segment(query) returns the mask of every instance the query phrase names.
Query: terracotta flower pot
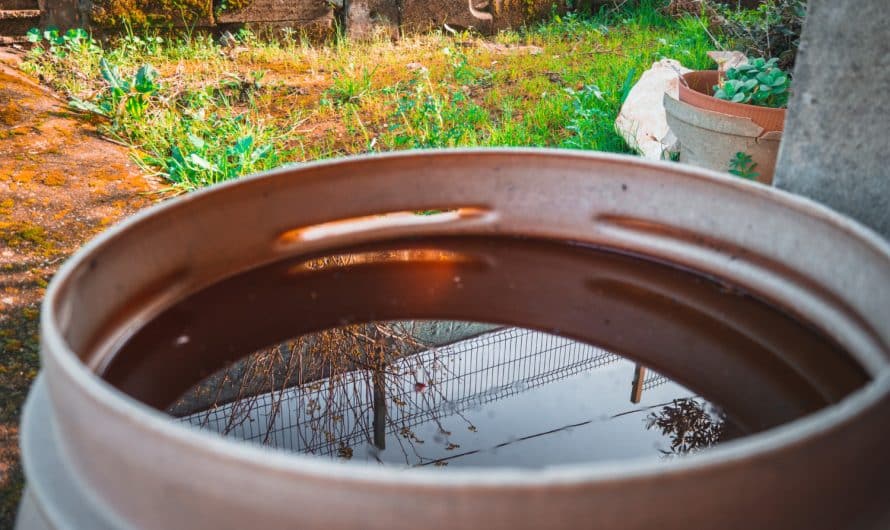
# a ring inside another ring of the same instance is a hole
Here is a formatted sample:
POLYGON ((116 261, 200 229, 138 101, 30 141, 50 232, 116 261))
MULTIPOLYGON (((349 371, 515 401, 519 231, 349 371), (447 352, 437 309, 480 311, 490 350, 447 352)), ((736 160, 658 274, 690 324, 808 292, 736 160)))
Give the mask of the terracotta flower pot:
POLYGON ((784 126, 786 109, 771 108, 731 102, 713 97, 713 87, 718 84, 718 72, 714 70, 703 70, 686 73, 682 77, 686 84, 681 82, 679 88, 679 100, 699 108, 706 110, 739 117, 750 118, 754 123, 763 128, 765 132, 782 131, 784 126))
POLYGON ((718 72, 714 70, 689 72, 683 75, 679 88, 678 100, 665 94, 664 104, 669 126, 680 142, 680 161, 701 167, 724 172, 730 170, 731 162, 739 152, 751 156, 758 182, 771 185, 785 119, 785 110, 731 102, 712 97, 713 88, 718 82, 718 72))

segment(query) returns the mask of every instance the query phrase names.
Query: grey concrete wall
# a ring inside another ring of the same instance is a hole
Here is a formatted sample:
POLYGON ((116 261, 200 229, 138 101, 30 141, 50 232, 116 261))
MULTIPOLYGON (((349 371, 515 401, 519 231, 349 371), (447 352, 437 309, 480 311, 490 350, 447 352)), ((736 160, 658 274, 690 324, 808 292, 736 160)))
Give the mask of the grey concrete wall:
POLYGON ((794 92, 790 105, 774 183, 777 187, 815 199, 870 226, 885 237, 890 238, 890 87, 890 3, 886 0, 811 0, 794 73, 794 92))

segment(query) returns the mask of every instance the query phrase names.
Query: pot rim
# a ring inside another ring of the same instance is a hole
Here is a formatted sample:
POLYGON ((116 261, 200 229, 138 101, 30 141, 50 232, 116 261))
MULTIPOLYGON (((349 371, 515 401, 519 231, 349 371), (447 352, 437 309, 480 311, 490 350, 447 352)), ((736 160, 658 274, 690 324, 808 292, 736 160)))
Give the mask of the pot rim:
POLYGON ((87 397, 135 430, 151 432, 184 449, 205 452, 269 472, 319 477, 326 480, 455 488, 470 486, 477 487, 519 488, 566 484, 589 483, 677 474, 766 454, 791 446, 810 437, 836 428, 890 393, 890 361, 883 359, 870 382, 838 403, 782 426, 722 444, 692 458, 682 458, 666 467, 640 457, 599 462, 564 464, 540 469, 477 467, 470 469, 454 469, 445 474, 435 470, 420 469, 402 470, 355 462, 345 465, 308 455, 293 454, 236 441, 176 423, 163 413, 117 390, 87 367, 68 345, 61 333, 56 303, 65 284, 74 281, 73 272, 97 250, 111 243, 129 228, 159 213, 178 208, 182 203, 256 179, 266 179, 297 170, 350 165, 361 161, 410 157, 436 157, 442 154, 478 156, 493 153, 517 155, 546 155, 627 164, 643 168, 665 168, 697 179, 710 180, 714 185, 740 189, 759 197, 768 198, 798 212, 831 223, 867 245, 890 261, 890 245, 869 229, 809 199, 715 172, 662 161, 647 161, 631 156, 556 149, 503 148, 483 149, 428 150, 367 155, 299 164, 223 183, 147 208, 104 232, 86 244, 64 263, 46 291, 41 313, 42 361, 59 370, 87 397))
MULTIPOLYGON (((721 99, 680 82, 679 87, 679 100, 700 109, 750 119, 765 129, 766 132, 783 130, 787 107, 779 108, 762 106, 745 103, 739 103, 721 99)), ((718 70, 694 70, 681 75, 684 80, 688 80, 687 76, 704 73, 718 75, 718 70)))

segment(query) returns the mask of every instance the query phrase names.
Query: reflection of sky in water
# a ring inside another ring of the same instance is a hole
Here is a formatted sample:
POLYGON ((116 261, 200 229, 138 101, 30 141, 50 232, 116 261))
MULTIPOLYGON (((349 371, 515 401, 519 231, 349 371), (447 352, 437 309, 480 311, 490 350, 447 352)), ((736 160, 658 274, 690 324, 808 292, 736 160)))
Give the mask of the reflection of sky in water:
MULTIPOLYGON (((565 463, 647 456, 657 458, 670 448, 670 439, 657 429, 646 430, 646 416, 675 399, 690 397, 692 392, 650 371, 639 404, 630 402, 635 364, 595 347, 540 332, 509 328, 404 358, 388 366, 385 378, 386 412, 384 423, 378 406, 378 441, 385 432, 385 450, 375 448, 374 376, 363 369, 339 377, 252 398, 193 415, 184 420, 236 437, 285 449, 368 462, 379 461, 396 465, 501 466, 538 467, 565 463)), ((382 388, 379 377, 375 388, 382 388)))
POLYGON ((379 452, 368 442, 353 448, 353 458, 367 458, 372 461, 376 451, 381 460, 404 465, 406 451, 411 465, 435 459, 448 458, 448 466, 468 466, 475 465, 536 467, 565 463, 633 457, 643 455, 660 456, 659 449, 668 450, 670 442, 656 430, 646 430, 645 424, 648 408, 678 398, 692 396, 691 392, 671 381, 643 392, 640 405, 630 403, 631 384, 634 374, 634 363, 624 360, 619 361, 479 406, 440 419, 440 423, 452 435, 442 436, 435 421, 426 422, 413 429, 414 434, 426 443, 410 445, 404 436, 399 444, 398 434, 387 435, 386 450, 379 452), (450 444, 459 444, 459 448, 445 450, 450 444))

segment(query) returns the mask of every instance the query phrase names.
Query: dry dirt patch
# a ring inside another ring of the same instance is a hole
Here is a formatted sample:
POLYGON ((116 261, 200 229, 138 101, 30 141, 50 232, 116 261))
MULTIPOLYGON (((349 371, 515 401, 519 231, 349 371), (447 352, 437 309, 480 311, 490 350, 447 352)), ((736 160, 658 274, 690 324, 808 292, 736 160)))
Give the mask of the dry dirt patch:
POLYGON ((46 284, 64 259, 93 236, 109 225, 157 200, 160 184, 145 179, 130 157, 127 149, 101 139, 92 126, 67 111, 65 103, 16 69, 18 57, 14 51, 0 48, 0 528, 11 528, 22 485, 18 448, 18 425, 23 401, 38 369, 38 328, 39 306, 46 284))

